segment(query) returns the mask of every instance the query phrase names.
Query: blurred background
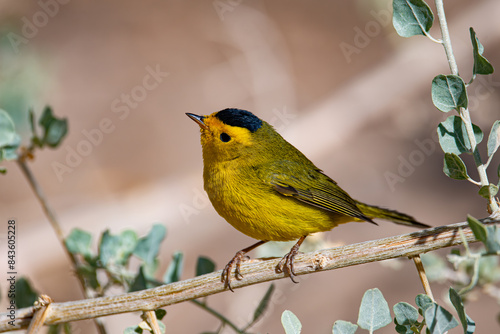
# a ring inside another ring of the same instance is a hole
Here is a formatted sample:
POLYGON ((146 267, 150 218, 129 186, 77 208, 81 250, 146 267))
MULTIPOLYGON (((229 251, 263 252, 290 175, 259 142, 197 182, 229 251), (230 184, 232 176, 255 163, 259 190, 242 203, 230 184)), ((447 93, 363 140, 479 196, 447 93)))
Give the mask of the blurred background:
MULTIPOLYGON (((436 126, 448 116, 433 107, 429 93, 432 77, 450 73, 442 47, 423 37, 403 38, 396 35, 391 22, 391 1, 228 1, 44 1, 34 2, 5 0, 0 3, 0 106, 12 115, 20 132, 28 133, 27 112, 32 107, 38 115, 49 104, 57 116, 69 119, 69 134, 59 149, 38 152, 31 166, 67 234, 76 227, 92 232, 95 238, 108 228, 113 234, 129 228, 144 236, 154 223, 163 223, 168 231, 160 253, 162 274, 176 250, 186 256, 182 279, 193 277, 196 259, 201 254, 214 260, 220 270, 237 251, 255 242, 219 218, 203 192, 202 161, 198 127, 184 113, 208 114, 230 106, 249 110, 270 123, 356 199, 408 213, 435 227, 465 220, 466 214, 486 217, 486 204, 472 184, 449 179, 442 173, 442 153, 436 141, 436 126)), ((412 302, 416 295, 423 292, 412 261, 404 260, 376 263, 300 277, 295 285, 289 279, 279 280, 269 310, 253 330, 263 333, 283 333, 279 317, 288 308, 300 318, 305 333, 328 333, 336 319, 356 322, 361 297, 366 289, 379 287, 391 306, 400 301, 412 302)), ((29 278, 37 290, 60 302, 83 298, 65 254, 17 164, 5 163, 8 173, 0 177, 0 216, 3 222, 15 217, 18 228, 18 271, 29 278)), ((500 2, 493 0, 469 1, 461 0, 445 4, 454 49, 461 73, 468 80, 473 66, 469 27, 473 26, 485 50, 484 55, 497 69, 500 65, 500 2)), ((469 91, 472 120, 488 134, 493 121, 499 118, 500 76, 479 77, 469 91)), ((245 324, 268 287, 267 283, 209 297, 208 304, 238 324, 245 324)), ((168 333, 197 333, 217 330, 218 320, 189 302, 168 307, 165 321, 168 333)), ((379 227, 369 224, 348 224, 321 235, 326 245, 360 242, 414 231, 382 221, 379 227)), ((466 306, 480 333, 497 331, 498 304, 489 297, 480 294, 466 306)), ((103 318, 112 333, 118 333, 140 321, 137 313, 103 318)), ((449 285, 433 284, 435 295, 442 304, 449 285)), ((73 323, 86 334, 96 331, 89 320, 73 323)), ((3 269, 0 273, 2 296, 6 287, 3 269)), ((440 36, 437 26, 430 31, 435 38, 440 36)), ((250 255, 268 254, 269 248, 250 255)), ((478 178, 470 164, 470 176, 478 178)), ((391 325, 380 332, 393 332, 391 325)))

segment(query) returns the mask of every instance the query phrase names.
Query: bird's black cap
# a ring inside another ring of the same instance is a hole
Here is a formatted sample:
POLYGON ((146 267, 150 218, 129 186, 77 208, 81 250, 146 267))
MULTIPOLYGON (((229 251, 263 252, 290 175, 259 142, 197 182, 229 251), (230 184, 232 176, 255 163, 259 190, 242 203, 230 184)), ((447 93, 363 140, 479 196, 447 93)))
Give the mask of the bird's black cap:
POLYGON ((250 112, 245 110, 233 108, 229 108, 220 111, 214 116, 224 123, 231 126, 235 126, 245 128, 252 132, 254 132, 259 129, 262 125, 262 121, 256 116, 250 112))

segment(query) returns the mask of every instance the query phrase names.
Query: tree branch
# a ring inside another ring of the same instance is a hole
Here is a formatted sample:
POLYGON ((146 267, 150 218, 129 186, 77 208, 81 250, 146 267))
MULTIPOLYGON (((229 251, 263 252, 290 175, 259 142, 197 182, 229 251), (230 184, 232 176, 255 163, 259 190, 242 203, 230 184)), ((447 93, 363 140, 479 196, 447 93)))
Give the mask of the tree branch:
MULTIPOLYGON (((437 249, 463 244, 459 231, 461 227, 466 241, 470 243, 477 241, 467 223, 463 222, 392 237, 303 254, 297 255, 294 268, 297 275, 301 275, 401 257, 411 257, 437 249)), ((50 312, 47 316, 45 323, 47 325, 100 317, 122 313, 153 310, 170 305, 223 292, 227 290, 221 282, 221 271, 212 273, 154 288, 126 294, 60 303, 52 303, 50 312)), ((255 284, 280 279, 287 276, 282 273, 277 273, 275 269, 280 259, 272 259, 247 261, 241 265, 242 280, 233 280, 232 287, 236 289, 255 284)), ((0 314, 0 332, 18 329, 27 328, 34 312, 33 307, 17 310, 14 327, 8 324, 9 318, 7 313, 0 314)), ((500 222, 489 219, 484 223, 491 223, 500 222)))

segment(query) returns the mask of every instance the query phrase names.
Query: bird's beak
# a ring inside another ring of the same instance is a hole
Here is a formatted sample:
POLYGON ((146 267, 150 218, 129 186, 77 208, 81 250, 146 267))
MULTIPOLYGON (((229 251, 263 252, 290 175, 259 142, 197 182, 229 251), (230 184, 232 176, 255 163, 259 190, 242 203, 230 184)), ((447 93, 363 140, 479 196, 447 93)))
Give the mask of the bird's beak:
POLYGON ((186 113, 186 115, 194 121, 203 129, 207 129, 207 127, 205 123, 203 122, 204 116, 200 116, 195 114, 190 113, 186 113))

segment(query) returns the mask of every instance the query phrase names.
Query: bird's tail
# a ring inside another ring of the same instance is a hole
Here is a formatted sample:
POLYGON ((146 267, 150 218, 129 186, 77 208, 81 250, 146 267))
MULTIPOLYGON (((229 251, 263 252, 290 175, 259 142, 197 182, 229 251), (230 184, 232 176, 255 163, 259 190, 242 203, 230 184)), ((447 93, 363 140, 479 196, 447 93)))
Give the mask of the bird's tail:
POLYGON ((360 202, 356 202, 357 206, 363 214, 370 218, 377 218, 387 220, 397 224, 410 226, 420 228, 428 228, 432 226, 421 223, 415 220, 412 216, 392 210, 366 204, 360 202))

